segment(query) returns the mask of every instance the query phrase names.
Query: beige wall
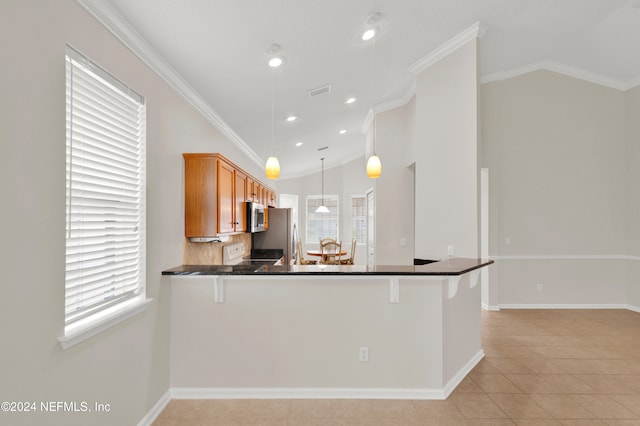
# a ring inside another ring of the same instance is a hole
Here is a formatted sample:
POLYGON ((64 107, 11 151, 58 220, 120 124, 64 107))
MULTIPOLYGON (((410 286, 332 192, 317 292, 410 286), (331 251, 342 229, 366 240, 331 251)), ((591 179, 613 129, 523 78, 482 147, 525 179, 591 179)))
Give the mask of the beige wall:
POLYGON ((414 170, 405 165, 408 126, 407 125, 408 105, 379 113, 376 119, 376 147, 382 163, 382 174, 380 178, 370 180, 375 187, 376 203, 376 251, 375 256, 377 264, 412 264, 414 247, 414 170))
POLYGON ((478 181, 479 177, 478 162, 478 39, 474 39, 420 73, 417 77, 415 116, 411 120, 415 125, 415 129, 409 131, 411 144, 409 150, 415 158, 415 255, 419 258, 439 259, 448 256, 448 245, 453 245, 457 256, 478 257, 478 181))
POLYGON ((626 120, 626 132, 627 148, 626 152, 627 166, 626 184, 627 192, 627 246, 628 254, 637 259, 629 261, 628 272, 627 290, 628 304, 640 309, 640 192, 638 182, 640 182, 640 119, 640 85, 633 89, 626 92, 625 96, 626 120))
POLYGON ((169 287, 161 284, 161 270, 181 264, 183 237, 183 178, 182 152, 221 152, 251 173, 258 175, 262 171, 251 163, 208 122, 73 0, 9 0, 0 3, 0 41, 4 58, 0 73, 0 192, 2 207, 0 264, 3 294, 0 300, 0 326, 2 341, 0 356, 0 401, 85 401, 111 404, 110 414, 38 413, 12 415, 3 413, 0 422, 8 424, 123 425, 136 424, 169 388, 169 287), (147 101, 147 293, 154 301, 148 310, 65 351, 56 343, 64 328, 65 108, 65 43, 72 45, 144 95, 147 101))
POLYGON ((504 304, 601 304, 624 305, 626 300, 624 260, 615 258, 627 255, 627 157, 625 141, 625 93, 620 91, 547 71, 539 71, 503 81, 482 85, 482 165, 490 170, 490 222, 491 236, 490 255, 500 257, 492 282, 499 285, 499 303, 504 304), (542 291, 537 290, 538 283, 544 287, 542 291), (527 259, 514 259, 524 255, 527 259))

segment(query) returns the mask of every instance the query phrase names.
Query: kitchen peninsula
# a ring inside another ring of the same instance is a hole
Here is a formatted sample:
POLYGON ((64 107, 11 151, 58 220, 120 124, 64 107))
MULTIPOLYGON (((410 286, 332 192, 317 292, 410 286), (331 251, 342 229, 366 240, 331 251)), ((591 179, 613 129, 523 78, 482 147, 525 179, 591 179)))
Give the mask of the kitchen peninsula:
POLYGON ((488 266, 493 261, 462 258, 451 258, 425 265, 413 266, 362 265, 340 266, 266 265, 253 271, 236 270, 227 265, 185 265, 164 271, 163 279, 171 283, 171 385, 177 398, 394 398, 445 399, 483 356, 480 338, 480 268, 488 266))

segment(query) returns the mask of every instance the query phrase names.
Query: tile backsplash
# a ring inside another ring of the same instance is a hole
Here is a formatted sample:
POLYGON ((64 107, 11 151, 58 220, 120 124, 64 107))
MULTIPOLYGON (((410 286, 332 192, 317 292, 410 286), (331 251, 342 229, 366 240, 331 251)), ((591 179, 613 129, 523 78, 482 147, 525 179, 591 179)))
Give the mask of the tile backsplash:
POLYGON ((228 241, 223 243, 194 243, 185 238, 183 241, 183 264, 188 265, 211 265, 222 264, 222 247, 229 244, 240 243, 244 243, 247 251, 244 256, 249 256, 251 247, 251 233, 231 234, 228 241))

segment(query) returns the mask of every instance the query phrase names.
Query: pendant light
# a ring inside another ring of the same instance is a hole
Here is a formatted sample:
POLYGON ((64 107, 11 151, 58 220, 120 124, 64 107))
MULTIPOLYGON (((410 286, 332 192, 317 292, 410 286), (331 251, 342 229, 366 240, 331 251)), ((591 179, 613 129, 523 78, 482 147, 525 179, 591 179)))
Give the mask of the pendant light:
MULTIPOLYGON (((372 43, 372 55, 373 59, 372 72, 372 84, 373 104, 372 110, 373 114, 373 154, 368 159, 366 168, 368 178, 379 178, 381 175, 381 171, 382 167, 380 159, 376 153, 376 123, 375 100, 375 38, 377 35, 376 29, 372 28, 363 34, 363 40, 371 39, 372 43)), ((374 14, 376 18, 375 22, 380 19, 381 14, 374 14)), ((373 20, 372 16, 369 21, 373 20)))
POLYGON ((275 126, 274 117, 274 108, 275 110, 274 101, 274 66, 272 66, 271 73, 271 120, 272 124, 271 141, 271 156, 267 160, 265 167, 265 174, 268 179, 278 179, 280 174, 280 167, 278 159, 273 155, 274 147, 274 136, 275 132, 274 130, 275 126))
POLYGON ((324 205, 324 161, 325 157, 321 158, 322 163, 321 182, 322 180, 321 205, 314 211, 317 213, 328 213, 330 212, 328 208, 324 205))

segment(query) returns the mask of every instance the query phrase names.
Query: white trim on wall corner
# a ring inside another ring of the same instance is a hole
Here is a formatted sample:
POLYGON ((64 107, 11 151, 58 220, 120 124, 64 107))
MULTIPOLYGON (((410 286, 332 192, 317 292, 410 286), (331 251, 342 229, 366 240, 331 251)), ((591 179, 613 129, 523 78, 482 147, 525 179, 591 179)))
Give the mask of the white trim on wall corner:
POLYGON ((498 311, 500 310, 500 306, 492 305, 488 305, 484 303, 482 303, 481 306, 483 310, 488 311, 498 311))
POLYGON ((443 388, 444 398, 441 399, 446 399, 473 369, 485 356, 484 352, 481 348, 457 373, 443 388))
POLYGON ((640 84, 640 77, 629 81, 623 81, 611 78, 559 62, 550 60, 544 60, 508 70, 502 70, 482 76, 480 82, 482 84, 505 80, 536 71, 545 70, 590 82, 623 91, 629 90, 640 84))
POLYGON ((500 309, 629 309, 634 310, 629 305, 623 304, 499 304, 500 309))
POLYGON ((626 308, 626 309, 630 310, 634 312, 640 313, 640 307, 635 306, 631 305, 627 305, 626 308))
POLYGON ((137 426, 148 426, 152 425, 170 401, 172 399, 171 395, 171 391, 169 388, 147 413, 138 423, 137 426))
POLYGON ((158 54, 136 31, 108 1, 102 0, 75 0, 93 16, 119 40, 135 55, 182 96, 216 128, 234 144, 261 169, 264 165, 264 160, 257 155, 226 123, 210 105, 183 79, 181 75, 158 54))
POLYGON ((509 260, 625 260, 640 261, 640 256, 622 255, 507 255, 503 256, 499 255, 495 256, 490 255, 489 258, 494 261, 509 260))
POLYGON ((416 75, 442 59, 475 38, 481 38, 485 34, 488 27, 485 23, 479 21, 477 22, 453 37, 438 47, 422 58, 419 59, 407 68, 408 71, 416 75))

